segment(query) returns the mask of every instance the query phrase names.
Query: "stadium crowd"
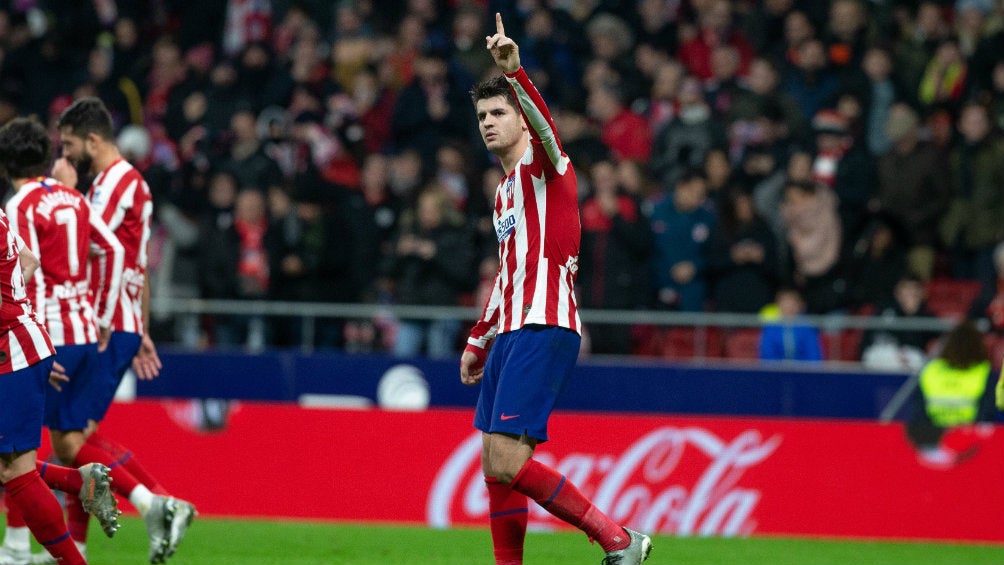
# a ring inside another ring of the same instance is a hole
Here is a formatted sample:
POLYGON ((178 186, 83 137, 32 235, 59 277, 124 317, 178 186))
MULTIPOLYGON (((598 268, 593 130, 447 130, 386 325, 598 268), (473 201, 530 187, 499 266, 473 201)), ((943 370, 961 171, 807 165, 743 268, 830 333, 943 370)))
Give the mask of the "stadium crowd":
MULTIPOLYGON (((150 249, 155 295, 181 297, 479 306, 498 266, 490 206, 501 172, 482 145, 468 91, 475 81, 497 72, 483 42, 497 11, 521 47, 523 64, 551 106, 564 146, 578 169, 583 230, 578 289, 581 307, 758 313, 781 291, 799 293, 808 313, 893 311, 908 316, 897 299, 898 286, 947 279, 984 283, 970 313, 1004 329, 1004 324, 1004 160, 1004 7, 1000 1, 729 0, 543 1, 200 0, 9 0, 0 2, 0 122, 30 114, 49 124, 75 97, 97 95, 115 118, 120 149, 144 173, 155 198, 155 226, 150 249)), ((443 356, 459 353, 460 321, 321 320, 313 346, 443 356)), ((302 338, 297 320, 219 316, 176 321, 157 330, 190 345, 297 345, 302 338)), ((637 353, 638 337, 627 325, 590 327, 591 348, 596 353, 637 353)))

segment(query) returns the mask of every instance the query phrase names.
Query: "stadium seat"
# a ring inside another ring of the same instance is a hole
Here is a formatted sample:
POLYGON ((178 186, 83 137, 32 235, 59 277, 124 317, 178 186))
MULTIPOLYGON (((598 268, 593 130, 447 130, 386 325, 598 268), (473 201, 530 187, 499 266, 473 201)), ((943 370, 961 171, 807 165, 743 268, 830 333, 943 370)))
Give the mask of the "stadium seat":
POLYGON ((939 317, 952 318, 959 318, 964 316, 982 288, 980 281, 972 280, 959 280, 944 278, 933 279, 927 283, 927 303, 930 310, 939 317))
POLYGON ((863 330, 855 328, 847 328, 839 331, 826 331, 822 332, 822 343, 824 350, 824 359, 831 361, 856 361, 860 360, 860 350, 863 334, 863 330))
POLYGON ((759 359, 759 346, 761 331, 759 328, 740 328, 729 330, 725 335, 723 341, 724 349, 724 357, 731 359, 737 359, 750 360, 759 359))
POLYGON ((664 358, 675 359, 688 359, 693 357, 696 351, 695 340, 696 339, 695 328, 691 327, 670 327, 662 330, 661 356, 664 358))

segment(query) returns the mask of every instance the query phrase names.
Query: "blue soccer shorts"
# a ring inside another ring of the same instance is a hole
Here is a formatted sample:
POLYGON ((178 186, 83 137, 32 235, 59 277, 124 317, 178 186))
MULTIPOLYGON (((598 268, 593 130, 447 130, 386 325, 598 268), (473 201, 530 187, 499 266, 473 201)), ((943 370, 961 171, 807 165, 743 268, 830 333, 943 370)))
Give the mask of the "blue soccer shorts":
POLYGON ((0 450, 0 454, 17 453, 39 448, 41 441, 41 434, 45 405, 46 388, 50 387, 48 380, 54 357, 50 356, 42 361, 23 369, 10 373, 0 374, 0 450))
POLYGON ((91 414, 91 407, 94 403, 89 396, 99 388, 94 381, 100 378, 100 368, 97 343, 78 345, 65 345, 56 347, 56 360, 65 370, 70 381, 61 384, 61 392, 50 386, 46 391, 45 426, 51 430, 64 431, 82 430, 86 428, 91 414))
POLYGON ((548 440, 547 422, 557 400, 569 378, 578 356, 581 338, 575 331, 555 326, 528 325, 518 330, 501 334, 496 337, 486 360, 473 426, 486 433, 503 433, 518 436, 526 435, 541 442, 548 440))
POLYGON ((112 333, 107 349, 99 354, 99 377, 94 381, 96 386, 93 392, 89 392, 88 396, 91 400, 89 418, 99 422, 104 418, 124 375, 131 366, 132 361, 140 347, 142 335, 129 332, 116 331, 112 333))

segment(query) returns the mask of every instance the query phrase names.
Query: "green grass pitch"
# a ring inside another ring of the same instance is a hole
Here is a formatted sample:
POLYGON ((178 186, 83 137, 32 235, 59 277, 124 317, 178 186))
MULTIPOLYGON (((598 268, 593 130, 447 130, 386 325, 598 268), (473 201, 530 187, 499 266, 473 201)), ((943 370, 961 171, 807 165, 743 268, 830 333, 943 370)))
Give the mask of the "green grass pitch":
MULTIPOLYGON (((167 562, 176 565, 493 565, 488 529, 431 530, 427 528, 248 520, 196 519, 176 555, 167 562)), ((659 536, 654 538, 654 549, 647 565, 1004 565, 1004 545, 870 542, 777 538, 678 538, 659 536)), ((584 535, 576 532, 530 533, 526 541, 525 565, 599 565, 603 555, 599 547, 588 543, 584 535)), ((148 548, 144 525, 138 517, 123 517, 123 526, 113 539, 106 539, 93 521, 88 551, 90 565, 146 563, 148 548)))

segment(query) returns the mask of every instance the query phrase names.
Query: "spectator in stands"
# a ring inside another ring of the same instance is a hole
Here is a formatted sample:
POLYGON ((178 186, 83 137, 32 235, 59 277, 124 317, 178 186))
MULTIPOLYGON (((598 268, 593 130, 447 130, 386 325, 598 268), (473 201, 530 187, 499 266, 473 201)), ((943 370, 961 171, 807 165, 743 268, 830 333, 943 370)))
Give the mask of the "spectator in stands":
POLYGON ((896 283, 908 272, 907 257, 907 234, 896 220, 883 212, 870 215, 854 241, 850 243, 845 269, 848 282, 848 305, 853 308, 869 310, 891 301, 896 283))
POLYGON ((802 115, 800 108, 792 97, 779 89, 781 75, 774 62, 765 57, 757 57, 751 62, 748 76, 740 84, 740 89, 726 119, 728 124, 730 137, 734 138, 742 133, 742 139, 733 142, 733 145, 745 145, 764 141, 761 120, 767 119, 784 127, 786 131, 780 137, 792 136, 799 137, 803 134, 807 122, 802 115))
POLYGON ((629 159, 648 162, 652 152, 652 138, 647 121, 627 106, 627 97, 623 85, 602 83, 590 90, 587 103, 589 115, 597 120, 601 127, 601 138, 615 159, 629 159))
POLYGON ((346 193, 344 197, 352 232, 352 239, 357 243, 351 251, 354 266, 352 271, 355 276, 353 286, 357 291, 356 299, 366 302, 376 302, 378 294, 377 282, 381 275, 379 259, 391 253, 393 240, 398 231, 400 218, 404 208, 400 198, 391 192, 388 177, 389 157, 379 154, 368 154, 363 164, 360 190, 346 193))
POLYGON ((249 107, 245 106, 238 109, 231 118, 229 134, 230 140, 226 156, 219 165, 220 169, 225 170, 236 178, 239 186, 267 187, 278 183, 282 175, 277 163, 265 154, 262 141, 258 136, 257 125, 257 114, 249 107))
MULTIPOLYGON (((227 237, 235 234, 234 223, 234 208, 239 187, 234 176, 225 172, 218 172, 212 176, 208 188, 208 208, 199 221, 198 228, 200 245, 195 249, 198 255, 198 274, 200 282, 200 294, 203 299, 236 299, 237 287, 237 249, 236 238, 227 237)), ((207 322, 213 327, 210 331, 214 342, 227 345, 236 345, 238 341, 233 329, 234 321, 228 316, 220 315, 208 317, 207 322)))
POLYGON ((632 58, 632 53, 635 42, 634 32, 623 19, 611 13, 601 12, 592 16, 586 24, 585 30, 590 46, 590 55, 592 60, 606 63, 620 78, 621 87, 624 93, 621 97, 625 104, 643 91, 640 73, 632 58))
POLYGON ((718 221, 707 199, 707 181, 702 172, 695 169, 684 174, 676 183, 673 191, 655 204, 651 218, 655 249, 653 264, 657 307, 691 312, 704 310, 706 295, 705 270, 705 255, 710 236, 718 221))
POLYGON ((712 233, 707 252, 707 276, 711 290, 710 295, 715 310, 725 312, 756 313, 772 300, 777 285, 778 271, 777 245, 770 227, 756 213, 750 193, 733 185, 721 195, 718 207, 718 224, 712 233))
MULTIPOLYGON (((393 252, 387 257, 386 274, 394 282, 396 302, 400 304, 426 306, 439 305, 458 306, 461 295, 474 289, 475 277, 474 251, 467 241, 467 233, 447 194, 440 188, 433 186, 424 190, 419 196, 415 207, 407 212, 401 219, 401 229, 393 245, 393 252)), ((395 356, 410 357, 424 353, 433 358, 445 358, 456 354, 460 321, 455 319, 404 319, 399 326, 393 351, 395 356)))
POLYGON ((349 87, 349 92, 352 98, 359 125, 362 129, 362 143, 367 153, 381 153, 390 149, 392 136, 391 129, 391 121, 396 99, 396 93, 388 87, 375 69, 367 67, 354 75, 349 87))
POLYGON ((639 0, 635 6, 635 12, 632 16, 632 27, 636 32, 639 45, 646 44, 666 53, 676 53, 678 49, 678 27, 674 17, 673 11, 663 0, 639 0))
POLYGON ((966 433, 950 433, 979 422, 991 422, 995 416, 993 376, 991 365, 982 335, 972 322, 964 321, 944 335, 941 352, 921 369, 918 384, 912 399, 912 413, 906 427, 907 436, 916 447, 922 462, 937 466, 950 465, 971 454, 971 450, 978 447, 966 433))
POLYGON ((855 72, 860 68, 867 44, 870 38, 868 13, 865 3, 861 0, 832 0, 830 4, 829 15, 824 35, 828 58, 831 65, 840 71, 855 72))
POLYGON ((734 48, 739 58, 739 74, 745 75, 753 55, 752 49, 744 33, 733 24, 733 3, 728 0, 713 0, 704 4, 698 9, 697 20, 698 28, 694 36, 681 44, 678 57, 692 75, 703 81, 712 77, 712 53, 716 47, 726 45, 734 48))
POLYGON ((678 115, 678 96, 681 84, 686 74, 684 67, 678 62, 674 60, 668 60, 657 65, 652 72, 652 83, 646 97, 640 99, 644 106, 644 115, 649 124, 652 132, 657 132, 678 115))
MULTIPOLYGON (((269 287, 268 260, 264 245, 264 236, 267 226, 266 204, 263 193, 255 188, 238 188, 236 178, 225 172, 217 172, 211 179, 209 189, 209 209, 200 220, 198 240, 203 243, 196 247, 201 296, 208 299, 264 299, 269 287)), ((208 319, 213 343, 229 346, 244 345, 254 348, 264 347, 266 337, 264 320, 260 317, 217 315, 208 319)))
POLYGON ((700 83, 693 77, 686 77, 680 88, 678 99, 678 111, 676 116, 654 134, 650 167, 665 187, 674 186, 680 177, 689 169, 702 166, 707 153, 712 147, 723 145, 724 133, 720 124, 714 117, 704 97, 700 83))
POLYGON ((891 107, 885 127, 885 133, 891 144, 890 151, 880 156, 877 163, 878 180, 876 198, 878 207, 900 223, 908 237, 908 263, 910 271, 925 280, 929 280, 933 274, 937 239, 937 224, 946 206, 949 187, 949 178, 945 173, 946 165, 941 155, 930 143, 921 140, 919 122, 916 112, 906 104, 898 103, 891 107))
POLYGON ((436 153, 435 168, 433 172, 433 181, 446 191, 452 205, 458 210, 464 210, 467 202, 475 191, 480 190, 479 163, 472 154, 468 146, 455 142, 447 142, 440 146, 436 153))
POLYGON ((463 3, 458 6, 452 17, 451 26, 450 44, 452 51, 451 61, 461 69, 473 81, 478 80, 493 68, 492 59, 481 46, 484 26, 487 15, 481 7, 475 4, 463 3))
POLYGON ((777 290, 775 298, 778 313, 777 318, 764 325, 761 334, 759 353, 760 359, 771 361, 802 361, 817 362, 823 359, 819 330, 801 319, 805 312, 806 304, 798 290, 791 287, 782 287, 777 290))
POLYGON ((450 140, 456 140, 462 143, 469 143, 469 132, 475 129, 469 122, 469 112, 465 112, 468 102, 466 94, 469 87, 450 74, 448 64, 442 53, 428 49, 421 52, 414 63, 414 77, 400 92, 395 104, 392 122, 392 132, 398 149, 415 149, 421 157, 425 170, 431 170, 434 166, 436 152, 440 145, 450 140))
POLYGON ((714 114, 720 118, 729 114, 741 90, 739 72, 740 62, 738 50, 730 45, 719 45, 713 49, 711 57, 711 75, 704 83, 705 97, 714 114))
MULTIPOLYGON (((304 179, 297 187, 291 213, 271 223, 265 237, 270 272, 275 292, 270 295, 275 299, 286 301, 344 303, 355 299, 350 251, 355 245, 345 217, 347 210, 334 205, 330 189, 304 179)), ((343 320, 330 318, 315 319, 314 338, 312 342, 303 343, 307 336, 302 333, 302 318, 290 320, 292 327, 278 329, 290 345, 332 350, 341 346, 343 320)))
POLYGON ((817 113, 812 122, 816 143, 816 153, 813 165, 813 180, 832 189, 838 201, 838 209, 844 241, 853 241, 861 230, 867 213, 867 204, 875 190, 874 165, 872 159, 865 149, 856 143, 850 133, 848 119, 843 115, 833 110, 825 109, 817 113))
POLYGON ((781 215, 786 227, 786 233, 791 255, 789 280, 800 292, 810 313, 819 314, 841 309, 846 305, 847 284, 841 268, 843 233, 837 210, 837 198, 831 189, 825 185, 809 181, 788 181, 785 187, 781 215))
POLYGON ((784 35, 785 18, 793 9, 795 5, 795 0, 773 0, 757 3, 751 10, 743 22, 745 33, 755 53, 770 56, 771 49, 778 43, 777 39, 784 35))
MULTIPOLYGON (((594 163, 589 172, 591 193, 581 206, 582 230, 577 290, 578 304, 585 308, 630 309, 649 307, 650 278, 648 274, 652 248, 652 232, 647 218, 641 213, 638 201, 625 193, 618 183, 617 166, 610 159, 594 163)), ((592 353, 625 355, 632 352, 630 334, 631 326, 626 324, 591 324, 588 328, 592 353)))
MULTIPOLYGON (((864 332, 861 342, 862 362, 868 368, 886 370, 917 371, 927 359, 927 353, 932 343, 940 335, 934 331, 918 330, 870 329, 864 332)), ((903 319, 916 318, 933 318, 934 314, 927 308, 925 281, 915 275, 907 274, 897 282, 893 294, 893 300, 878 307, 874 314, 876 317, 893 322, 903 319)))
POLYGON ((794 47, 792 65, 785 71, 780 90, 795 100, 802 113, 802 118, 807 122, 811 121, 820 110, 833 104, 840 86, 840 81, 829 69, 823 43, 817 39, 809 39, 794 47))
POLYGON ((761 146, 750 146, 746 151, 740 166, 739 174, 743 180, 743 186, 750 192, 756 214, 764 220, 773 233, 777 249, 779 272, 783 273, 788 270, 788 260, 787 227, 781 214, 785 188, 789 180, 806 180, 811 178, 812 155, 804 151, 793 151, 784 163, 776 156, 777 152, 761 146))
POLYGON ((653 202, 661 196, 661 191, 645 163, 629 160, 622 160, 617 162, 618 183, 625 193, 635 199, 639 204, 640 210, 647 218, 650 214, 653 202))
POLYGON ((731 162, 725 149, 716 147, 711 149, 706 153, 702 168, 707 181, 708 196, 712 203, 717 203, 720 198, 724 197, 726 189, 730 184, 737 181, 735 172, 731 162))
POLYGON ((926 68, 940 43, 951 35, 951 23, 945 18, 941 3, 934 0, 926 0, 919 3, 912 18, 904 18, 900 23, 901 27, 896 35, 896 43, 894 49, 894 71, 900 82, 905 88, 906 102, 916 104, 919 98, 919 87, 926 68))
POLYGON ((881 155, 890 150, 894 142, 888 135, 887 126, 892 109, 896 101, 903 99, 903 87, 895 80, 892 56, 888 50, 878 46, 872 46, 867 49, 863 57, 862 68, 866 82, 866 93, 867 106, 864 110, 864 144, 872 155, 881 155))
POLYGON ((987 109, 979 103, 972 102, 963 105, 958 122, 958 130, 961 135, 960 142, 953 147, 949 163, 952 182, 952 189, 948 207, 940 223, 940 238, 949 249, 951 275, 956 278, 986 280, 993 278, 992 253, 995 245, 1004 238, 1004 193, 1001 189, 1004 184, 1004 143, 990 122, 987 109))
POLYGON ((966 91, 968 72, 968 65, 964 56, 960 49, 957 39, 950 37, 942 40, 926 67, 919 86, 918 99, 922 106, 928 108, 936 106, 954 108, 961 102, 966 91))
MULTIPOLYGON (((522 64, 546 98, 560 101, 563 108, 575 103, 581 98, 582 75, 584 62, 578 55, 574 43, 574 31, 557 19, 557 14, 545 7, 538 7, 528 14, 525 29, 525 39, 519 44, 522 64)), ((479 40, 478 47, 482 47, 479 40)))
MULTIPOLYGON (((805 11, 796 9, 786 12, 783 23, 783 36, 781 40, 776 42, 766 53, 769 58, 777 62, 783 75, 787 75, 791 70, 799 64, 799 48, 808 41, 817 39, 817 31, 812 20, 805 11)), ((806 121, 811 118, 811 114, 805 117, 806 121)))
POLYGON ((401 198, 402 202, 408 205, 414 204, 415 200, 420 189, 426 179, 426 175, 420 155, 417 151, 408 149, 392 153, 389 166, 389 183, 392 193, 401 198))
POLYGON ((983 279, 980 292, 971 305, 967 315, 971 319, 986 319, 989 323, 990 330, 999 335, 1004 335, 1004 242, 1000 242, 994 249, 993 255, 994 271, 993 276, 983 279))

